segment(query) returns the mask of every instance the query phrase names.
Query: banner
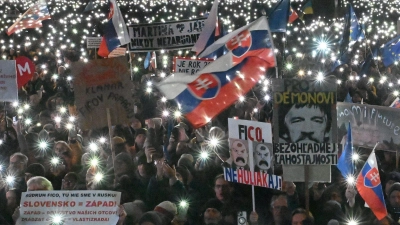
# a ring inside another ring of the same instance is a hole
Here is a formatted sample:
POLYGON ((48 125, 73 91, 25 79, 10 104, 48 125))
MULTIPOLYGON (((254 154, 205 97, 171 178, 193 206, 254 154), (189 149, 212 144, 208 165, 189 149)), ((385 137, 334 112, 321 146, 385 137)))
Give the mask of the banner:
POLYGON ((119 47, 115 49, 108 55, 108 58, 113 58, 118 57, 125 56, 126 52, 126 47, 119 47))
POLYGON ((336 144, 330 143, 276 143, 273 148, 274 152, 275 162, 282 165, 336 165, 338 160, 338 149, 336 144))
POLYGON ((101 43, 102 37, 86 37, 87 44, 87 48, 99 48, 101 43))
POLYGON ((89 225, 103 225, 116 224, 119 218, 118 209, 120 202, 121 193, 112 191, 36 191, 34 192, 23 192, 21 198, 20 209, 20 216, 16 224, 29 225, 55 224, 72 225, 78 225, 82 224, 89 225))
POLYGON ((198 39, 200 34, 203 31, 205 19, 192 19, 194 20, 177 21, 171 22, 150 24, 134 25, 130 25, 128 28, 129 35, 132 41, 129 44, 129 51, 134 52, 148 51, 166 49, 176 49, 191 48, 195 44, 198 39))
POLYGON ((132 97, 131 91, 133 87, 127 65, 127 59, 124 57, 116 57, 116 58, 93 60, 86 63, 80 62, 74 62, 71 66, 72 73, 74 77, 75 100, 80 125, 84 129, 100 128, 108 125, 107 122, 107 107, 110 111, 111 121, 112 125, 128 123, 134 116, 134 103, 132 97))
POLYGON ((227 181, 270 188, 280 190, 282 185, 282 178, 279 176, 273 175, 273 163, 272 138, 271 124, 253 121, 230 119, 228 119, 229 129, 229 134, 230 158, 224 162, 224 176, 227 181))
POLYGON ((215 60, 211 59, 194 59, 187 57, 174 57, 173 64, 173 72, 182 73, 193 75, 200 71, 202 69, 209 64, 215 60))
POLYGON ((273 118, 274 130, 274 143, 336 143, 337 138, 336 133, 336 80, 333 78, 327 79, 320 81, 289 79, 273 79, 272 85, 274 97, 273 96, 274 106, 273 105, 274 112, 273 118))
POLYGON ((373 148, 378 141, 379 143, 376 149, 385 150, 400 150, 400 110, 397 108, 371 105, 347 103, 338 103, 337 110, 337 125, 339 134, 338 139, 341 143, 345 143, 346 127, 350 121, 352 132, 353 146, 356 146, 368 148, 373 148))
POLYGON ((18 90, 17 86, 16 65, 16 61, 14 60, 0 60, 0 101, 5 101, 9 102, 18 101, 18 90))

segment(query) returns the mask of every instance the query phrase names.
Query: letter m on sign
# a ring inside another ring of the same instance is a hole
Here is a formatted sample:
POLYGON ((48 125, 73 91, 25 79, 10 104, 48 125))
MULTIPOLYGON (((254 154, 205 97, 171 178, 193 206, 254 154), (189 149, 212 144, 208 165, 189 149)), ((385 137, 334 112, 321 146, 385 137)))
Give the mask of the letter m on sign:
POLYGON ((23 68, 20 64, 17 64, 18 70, 20 76, 24 76, 23 75, 27 70, 28 74, 31 74, 31 72, 28 62, 25 62, 25 64, 23 68))

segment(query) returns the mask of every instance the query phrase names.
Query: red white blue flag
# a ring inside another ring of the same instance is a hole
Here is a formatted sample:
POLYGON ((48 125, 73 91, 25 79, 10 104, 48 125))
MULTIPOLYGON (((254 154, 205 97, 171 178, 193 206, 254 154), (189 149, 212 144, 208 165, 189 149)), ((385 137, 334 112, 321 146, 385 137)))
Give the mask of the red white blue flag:
POLYGON ((376 157, 374 151, 373 151, 368 158, 358 177, 356 186, 359 193, 369 207, 373 212, 379 221, 387 215, 387 211, 384 198, 380 177, 376 157))
POLYGON ((37 28, 42 27, 42 21, 44 20, 51 19, 51 17, 45 1, 39 1, 39 2, 32 6, 19 18, 17 20, 13 25, 9 27, 7 31, 7 35, 10 35, 17 31, 30 28, 37 28))
POLYGON ((108 20, 105 32, 102 38, 102 41, 99 48, 98 55, 103 57, 107 57, 112 51, 121 45, 126 44, 130 42, 129 34, 120 10, 115 0, 109 0, 110 10, 108 16, 108 20))
POLYGON ((190 75, 178 73, 170 76, 165 79, 158 84, 159 90, 164 94, 167 99, 175 99, 181 106, 182 111, 190 122, 196 128, 203 126, 225 109, 235 102, 239 97, 244 95, 258 82, 261 77, 265 75, 267 68, 274 67, 276 64, 271 38, 266 17, 261 17, 260 19, 225 36, 206 49, 207 55, 212 52, 207 49, 215 47, 215 49, 225 46, 230 51, 211 63, 195 75, 190 75))
POLYGON ((295 10, 291 7, 290 7, 288 23, 292 23, 299 18, 299 17, 295 10))

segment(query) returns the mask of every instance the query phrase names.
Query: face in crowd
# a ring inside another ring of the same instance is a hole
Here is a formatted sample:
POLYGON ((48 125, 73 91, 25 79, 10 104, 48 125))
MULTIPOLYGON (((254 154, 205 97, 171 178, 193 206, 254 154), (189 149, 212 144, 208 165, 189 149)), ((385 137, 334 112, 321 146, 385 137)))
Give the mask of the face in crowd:
POLYGON ((294 104, 285 117, 285 124, 289 132, 289 135, 291 142, 298 143, 323 143, 326 137, 329 137, 329 135, 326 131, 328 120, 327 115, 317 106, 311 106, 297 107, 294 104))
POLYGON ((245 145, 240 141, 234 141, 231 148, 231 153, 232 159, 234 164, 238 166, 243 167, 247 165, 248 157, 248 151, 245 145))
POLYGON ((223 177, 219 177, 215 182, 214 190, 216 195, 216 198, 221 201, 223 202, 229 200, 232 194, 232 192, 233 190, 228 181, 226 181, 223 177))

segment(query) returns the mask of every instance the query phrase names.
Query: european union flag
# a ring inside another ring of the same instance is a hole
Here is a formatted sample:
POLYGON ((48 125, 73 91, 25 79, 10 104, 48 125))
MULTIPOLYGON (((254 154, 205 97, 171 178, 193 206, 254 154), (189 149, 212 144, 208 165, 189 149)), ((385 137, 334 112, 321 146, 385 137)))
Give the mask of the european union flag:
POLYGON ((400 59, 400 36, 398 36, 396 37, 384 45, 382 56, 383 58, 383 64, 387 67, 393 64, 395 61, 400 59))
POLYGON ((349 6, 349 10, 345 17, 346 22, 342 37, 339 44, 340 44, 340 56, 338 60, 333 64, 332 71, 335 70, 336 67, 349 62, 351 58, 351 55, 349 51, 357 41, 359 41, 365 39, 365 36, 362 27, 358 22, 358 20, 352 6, 350 4, 349 6))
POLYGON ((271 33, 272 32, 286 32, 286 28, 288 21, 288 20, 290 13, 290 0, 281 0, 275 8, 270 14, 268 18, 271 33))
POLYGON ((347 138, 345 146, 339 159, 338 162, 337 166, 338 168, 341 172, 342 176, 346 178, 347 177, 354 174, 354 168, 352 160, 353 151, 352 147, 353 147, 352 141, 351 126, 349 122, 349 126, 347 134, 347 138))

